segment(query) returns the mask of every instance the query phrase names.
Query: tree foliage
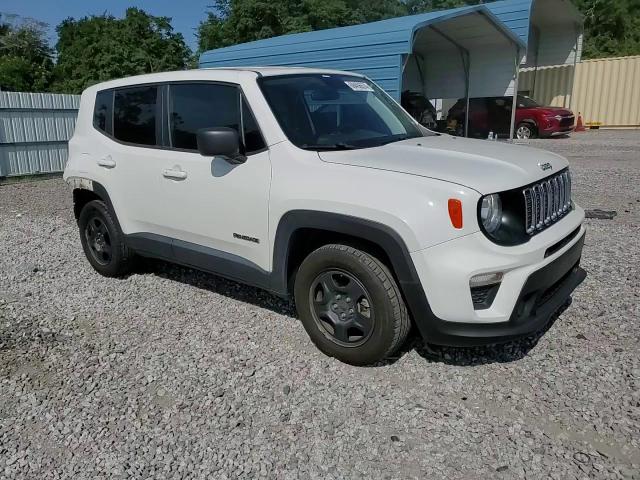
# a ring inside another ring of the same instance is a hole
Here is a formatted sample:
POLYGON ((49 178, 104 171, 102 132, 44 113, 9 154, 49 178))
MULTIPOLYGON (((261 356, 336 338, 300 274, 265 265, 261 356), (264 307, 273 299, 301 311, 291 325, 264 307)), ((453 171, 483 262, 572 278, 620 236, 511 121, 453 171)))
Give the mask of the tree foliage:
POLYGON ((367 2, 360 0, 214 0, 213 8, 207 13, 207 18, 198 26, 198 46, 200 51, 287 34, 358 24, 406 14, 406 7, 398 0, 378 0, 374 2, 367 2))
POLYGON ((42 91, 47 89, 50 79, 53 66, 52 57, 52 52, 46 40, 45 31, 46 24, 29 19, 22 19, 16 16, 0 15, 0 89, 16 91, 42 91))
MULTIPOLYGON (((481 0, 381 0, 373 2, 365 0, 214 0, 213 8, 207 13, 207 18, 198 26, 198 48, 200 52, 211 49, 286 34, 357 24, 398 16, 486 3, 481 0)), ((572 0, 585 16, 585 37, 584 52, 585 58, 608 56, 640 54, 640 0, 572 0)))
POLYGON ((75 20, 71 18, 65 20, 57 27, 58 39, 56 47, 58 54, 57 63, 54 70, 54 79, 53 90, 70 93, 78 93, 90 85, 110 79, 139 74, 171 70, 184 69, 189 61, 190 51, 184 41, 182 34, 173 32, 170 18, 152 16, 137 8, 128 8, 123 19, 118 19, 110 15, 93 16, 75 20))
POLYGON ((585 29, 584 54, 585 58, 594 58, 616 56, 636 55, 640 54, 640 0, 573 0, 585 17, 585 29))

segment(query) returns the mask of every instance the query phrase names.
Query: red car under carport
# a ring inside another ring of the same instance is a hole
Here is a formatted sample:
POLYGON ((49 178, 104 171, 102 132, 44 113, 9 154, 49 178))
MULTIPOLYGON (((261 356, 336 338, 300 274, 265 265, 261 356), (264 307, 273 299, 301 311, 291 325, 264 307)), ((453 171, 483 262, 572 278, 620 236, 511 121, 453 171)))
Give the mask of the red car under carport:
MULTIPOLYGON (((518 95, 518 107, 516 111, 515 129, 517 138, 524 139, 540 137, 549 137, 568 134, 574 130, 575 116, 572 111, 564 108, 542 106, 529 97, 518 95)), ((510 128, 512 97, 485 97, 470 99, 469 132, 469 137, 486 138, 492 132, 501 136, 508 136, 510 128)), ((460 136, 464 135, 466 100, 461 98, 449 111, 447 122, 448 127, 460 136)))

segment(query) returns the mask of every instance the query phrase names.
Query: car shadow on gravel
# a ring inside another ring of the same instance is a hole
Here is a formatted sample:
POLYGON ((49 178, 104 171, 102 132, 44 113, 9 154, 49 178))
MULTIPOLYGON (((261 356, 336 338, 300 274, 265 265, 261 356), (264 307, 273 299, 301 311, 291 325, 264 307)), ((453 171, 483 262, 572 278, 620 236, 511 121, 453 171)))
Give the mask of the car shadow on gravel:
POLYGON ((547 325, 537 332, 527 337, 499 344, 475 347, 447 347, 425 344, 420 340, 415 340, 416 343, 413 348, 422 357, 426 360, 433 363, 442 363, 457 366, 478 366, 496 363, 510 363, 523 359, 536 347, 540 339, 552 328, 555 323, 571 304, 571 298, 553 315, 547 325))
MULTIPOLYGON (((530 336, 501 344, 476 347, 447 347, 425 344, 415 330, 405 344, 395 356, 374 366, 380 367, 392 365, 413 350, 420 356, 430 363, 441 363, 457 366, 478 366, 496 363, 507 363, 514 362, 526 357, 572 302, 570 298, 553 316, 543 329, 530 336)), ((144 272, 219 294, 235 300, 248 303, 253 305, 296 320, 298 319, 294 303, 281 298, 259 288, 249 286, 211 274, 158 260, 145 259, 139 269, 140 273, 144 272)))
POLYGON ((250 286, 208 273, 155 259, 143 259, 137 273, 150 273, 160 277, 175 281, 225 296, 235 300, 251 304, 255 306, 269 310, 281 315, 298 318, 292 301, 288 301, 259 288, 250 286))

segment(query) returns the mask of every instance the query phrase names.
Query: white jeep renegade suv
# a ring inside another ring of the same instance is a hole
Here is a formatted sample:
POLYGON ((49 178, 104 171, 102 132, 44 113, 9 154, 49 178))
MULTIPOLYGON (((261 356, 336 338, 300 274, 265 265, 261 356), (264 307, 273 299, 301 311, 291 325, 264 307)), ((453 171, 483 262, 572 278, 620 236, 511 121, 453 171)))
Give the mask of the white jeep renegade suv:
POLYGON ((136 255, 158 258, 204 270, 295 299, 299 315, 311 339, 325 353, 352 364, 372 364, 394 353, 403 343, 413 323, 426 342, 445 345, 469 345, 501 342, 540 330, 587 275, 579 266, 584 238, 584 211, 571 201, 571 181, 566 160, 554 154, 525 147, 451 137, 424 130, 395 101, 364 76, 336 71, 273 67, 193 70, 148 75, 106 82, 84 90, 64 178, 72 186, 82 245, 90 264, 103 275, 117 276, 129 273, 136 255))

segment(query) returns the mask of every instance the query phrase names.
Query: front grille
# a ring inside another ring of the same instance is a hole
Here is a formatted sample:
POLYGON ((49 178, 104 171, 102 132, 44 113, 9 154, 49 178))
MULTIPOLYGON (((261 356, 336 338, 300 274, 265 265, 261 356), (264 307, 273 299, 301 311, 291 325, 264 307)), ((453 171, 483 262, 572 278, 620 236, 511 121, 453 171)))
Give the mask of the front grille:
POLYGON ((574 126, 575 121, 575 117, 574 116, 570 116, 568 117, 563 117, 560 121, 560 127, 570 127, 574 126))
POLYGON ((525 227, 528 235, 533 235, 541 231, 555 223, 559 220, 571 210, 571 179, 569 171, 566 171, 524 189, 523 192, 526 210, 526 220, 525 227))

